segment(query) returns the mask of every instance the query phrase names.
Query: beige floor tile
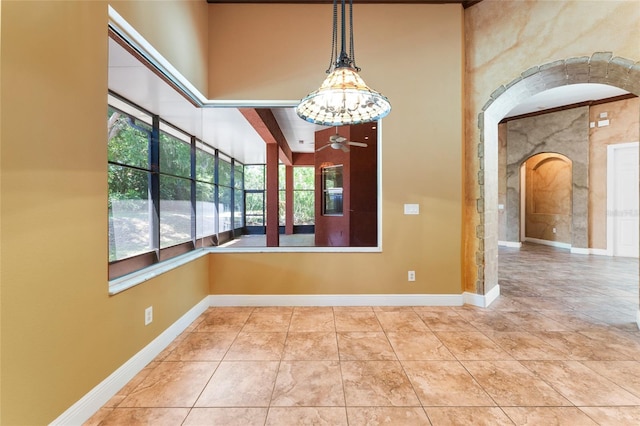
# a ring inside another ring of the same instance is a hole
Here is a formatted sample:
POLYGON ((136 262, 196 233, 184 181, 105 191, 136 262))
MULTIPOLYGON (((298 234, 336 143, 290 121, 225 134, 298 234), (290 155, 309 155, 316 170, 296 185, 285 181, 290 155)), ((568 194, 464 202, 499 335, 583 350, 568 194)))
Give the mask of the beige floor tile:
POLYGON ((339 353, 341 360, 396 360, 397 358, 386 336, 383 332, 342 332, 337 334, 339 353))
POLYGON ((399 360, 455 360, 454 356, 432 332, 387 332, 386 334, 399 360))
POLYGON ((547 426, 551 425, 564 426, 594 426, 598 424, 576 407, 502 407, 504 411, 516 425, 537 426, 547 426))
POLYGON ((292 332, 287 335, 282 360, 338 360, 339 358, 336 333, 330 332, 292 332))
POLYGON ((473 327, 469 322, 456 312, 451 310, 443 311, 431 311, 421 310, 416 312, 425 324, 433 331, 473 331, 473 327))
POLYGON ((495 332, 487 336, 496 343, 514 358, 518 360, 562 360, 569 359, 569 353, 547 343, 538 337, 528 332, 495 332))
POLYGON ((120 403, 118 407, 191 407, 217 367, 218 362, 162 362, 120 403))
POLYGON ((640 399, 577 361, 521 361, 522 364, 549 384, 576 406, 605 406, 640 405, 640 399))
POLYGON ((342 363, 342 375, 347 406, 418 406, 420 403, 399 361, 347 361, 342 363))
POLYGON ((375 313, 384 331, 395 331, 393 332, 410 331, 426 332, 430 331, 418 315, 412 310, 401 310, 397 311, 380 311, 375 313))
POLYGON ((240 332, 224 357, 224 361, 259 360, 267 361, 272 360, 280 360, 282 356, 286 337, 286 333, 275 333, 269 332, 257 333, 249 332, 251 333, 240 332))
POLYGON ((630 358, 619 351, 606 346, 597 340, 587 336, 579 332, 534 332, 533 334, 549 344, 569 354, 568 359, 579 360, 627 360, 630 358))
POLYGON ((512 357, 484 334, 480 332, 435 332, 436 335, 453 354, 458 360, 512 360, 512 357))
POLYGON ((123 425, 132 426, 145 426, 149 425, 170 426, 181 425, 184 420, 187 416, 189 412, 189 408, 116 408, 100 424, 100 426, 119 426, 123 425))
POLYGON ((195 407, 268 407, 273 389, 279 363, 278 361, 222 361, 220 365, 196 402, 195 407))
POLYGON ((640 407, 636 406, 631 407, 578 407, 598 424, 602 426, 634 426, 640 424, 640 407))
POLYGON ((349 426, 368 426, 391 425, 414 426, 420 426, 429 425, 429 421, 423 408, 421 407, 347 407, 347 414, 349 422, 349 426))
POLYGON ((348 426, 345 407, 271 407, 265 425, 266 426, 303 425, 326 426, 348 426))
POLYGON ((247 320, 242 329, 243 332, 287 332, 291 321, 292 312, 282 311, 273 309, 275 310, 254 310, 247 320))
POLYGON ((423 406, 495 406, 494 401, 489 396, 478 384, 463 366, 457 361, 402 361, 405 370, 423 406))
POLYGON ((528 331, 565 331, 570 330, 567 326, 562 323, 552 319, 536 311, 528 311, 511 312, 506 312, 503 314, 505 318, 517 325, 519 330, 528 331))
POLYGON ((339 332, 353 332, 357 331, 364 332, 378 332, 382 331, 382 328, 375 313, 371 309, 367 310, 343 310, 335 310, 335 318, 336 330, 339 332))
POLYGON ((105 404, 105 407, 116 407, 148 376, 160 363, 155 361, 150 363, 122 388, 105 404))
POLYGON ((425 409, 430 420, 433 426, 510 426, 514 424, 503 411, 497 407, 426 407, 425 409))
POLYGON ((233 408, 193 408, 182 425, 183 426, 223 425, 226 426, 264 426, 268 410, 267 408, 233 408))
POLYGON ((224 356, 238 334, 234 332, 218 332, 212 333, 194 332, 185 337, 166 358, 167 361, 217 361, 222 360, 224 356))
POLYGON ((296 307, 294 309, 289 330, 291 332, 335 332, 335 323, 333 309, 329 307, 296 307))
POLYGON ((620 353, 620 356, 627 360, 635 360, 640 361, 640 330, 639 332, 636 323, 634 332, 626 332, 610 329, 593 329, 580 331, 580 334, 584 335, 608 349, 620 353))
POLYGON ((636 396, 640 397, 640 362, 636 361, 582 361, 581 363, 599 374, 605 377, 636 396))
POLYGON ((560 406, 571 405, 569 401, 563 397, 550 386, 522 365, 517 361, 462 361, 463 366, 467 369, 480 385, 493 399, 500 406, 560 406))
POLYGON ((324 406, 344 406, 345 402, 339 361, 281 361, 271 402, 271 406, 313 406, 317 407, 324 406))
POLYGON ((246 322, 254 308, 247 309, 245 308, 214 308, 204 313, 204 318, 196 328, 195 331, 202 332, 239 332, 246 322))

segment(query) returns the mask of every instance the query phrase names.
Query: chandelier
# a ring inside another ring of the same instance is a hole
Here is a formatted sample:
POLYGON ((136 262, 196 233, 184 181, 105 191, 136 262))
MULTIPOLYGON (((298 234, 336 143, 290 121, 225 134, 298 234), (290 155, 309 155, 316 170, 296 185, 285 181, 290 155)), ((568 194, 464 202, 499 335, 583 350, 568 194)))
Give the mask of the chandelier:
POLYGON ((337 38, 337 0, 333 1, 333 36, 331 56, 326 78, 319 89, 306 96, 296 108, 296 113, 303 119, 309 122, 322 125, 335 126, 354 124, 375 121, 387 115, 391 111, 391 106, 387 98, 376 91, 369 88, 358 74, 361 69, 356 65, 355 60, 353 36, 353 0, 349 0, 349 55, 346 51, 347 40, 346 35, 345 0, 341 0, 341 49, 338 55, 337 38))

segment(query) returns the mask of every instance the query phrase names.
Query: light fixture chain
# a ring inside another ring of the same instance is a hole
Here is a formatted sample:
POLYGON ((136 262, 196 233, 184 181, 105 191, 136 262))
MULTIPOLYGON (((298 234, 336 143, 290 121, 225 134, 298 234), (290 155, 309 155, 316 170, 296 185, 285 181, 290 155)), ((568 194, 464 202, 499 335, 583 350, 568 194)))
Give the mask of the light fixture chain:
POLYGON ((354 44, 353 31, 353 0, 350 0, 350 9, 349 13, 350 17, 350 55, 349 55, 351 59, 353 68, 357 71, 361 71, 361 70, 356 64, 354 44))
POLYGON ((331 55, 328 69, 326 71, 327 75, 333 71, 337 57, 337 0, 334 0, 333 5, 333 21, 332 42, 331 55))

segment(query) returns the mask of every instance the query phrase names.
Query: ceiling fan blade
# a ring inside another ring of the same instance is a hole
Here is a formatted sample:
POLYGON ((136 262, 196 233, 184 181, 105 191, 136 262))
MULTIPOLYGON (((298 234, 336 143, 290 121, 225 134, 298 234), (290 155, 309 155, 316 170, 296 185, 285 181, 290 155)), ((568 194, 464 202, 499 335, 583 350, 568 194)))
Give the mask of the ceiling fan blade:
POLYGON ((349 141, 345 143, 353 146, 363 147, 367 147, 368 145, 365 143, 349 141))
POLYGON ((331 144, 327 144, 323 146, 322 146, 316 150, 316 152, 320 151, 331 146, 331 144))
POLYGON ((345 152, 349 152, 350 150, 346 144, 342 144, 341 147, 342 151, 345 152))

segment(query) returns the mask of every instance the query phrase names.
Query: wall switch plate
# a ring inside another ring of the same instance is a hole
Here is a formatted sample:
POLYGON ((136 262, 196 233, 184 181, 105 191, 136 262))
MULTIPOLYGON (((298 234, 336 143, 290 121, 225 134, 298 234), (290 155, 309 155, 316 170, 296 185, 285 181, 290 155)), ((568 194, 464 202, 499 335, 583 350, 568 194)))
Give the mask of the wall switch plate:
POLYGON ((597 124, 599 128, 600 127, 604 127, 609 126, 610 123, 608 119, 606 120, 599 120, 597 124))
POLYGON ((153 320, 153 307, 151 306, 145 309, 145 326, 150 324, 153 320))
POLYGON ((408 271, 408 281, 412 282, 415 281, 415 271, 410 271, 412 270, 408 271))
POLYGON ((419 213, 419 204, 404 204, 404 214, 407 215, 418 215, 419 213))

